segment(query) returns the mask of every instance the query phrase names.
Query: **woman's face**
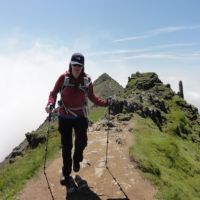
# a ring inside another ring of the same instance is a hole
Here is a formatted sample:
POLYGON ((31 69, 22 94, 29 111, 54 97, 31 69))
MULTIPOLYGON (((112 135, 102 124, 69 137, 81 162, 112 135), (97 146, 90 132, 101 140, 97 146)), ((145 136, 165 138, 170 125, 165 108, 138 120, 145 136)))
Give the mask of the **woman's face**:
POLYGON ((72 67, 72 75, 75 77, 73 78, 78 78, 83 68, 83 66, 75 64, 70 66, 72 67))

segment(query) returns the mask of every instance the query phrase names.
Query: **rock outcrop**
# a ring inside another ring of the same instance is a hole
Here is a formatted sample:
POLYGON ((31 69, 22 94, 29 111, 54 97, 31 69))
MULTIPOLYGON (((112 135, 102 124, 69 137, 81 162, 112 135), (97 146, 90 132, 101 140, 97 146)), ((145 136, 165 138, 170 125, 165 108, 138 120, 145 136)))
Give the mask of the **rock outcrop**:
POLYGON ((37 135, 33 133, 26 133, 26 138, 28 142, 30 148, 33 149, 35 148, 40 144, 44 143, 46 141, 46 137, 43 135, 37 135))
POLYGON ((180 92, 177 94, 171 89, 170 84, 164 85, 155 73, 141 73, 137 72, 129 77, 128 82, 123 95, 119 98, 115 98, 111 107, 111 113, 114 115, 119 115, 119 113, 136 113, 145 118, 151 118, 160 130, 163 131, 163 128, 167 128, 170 123, 178 123, 174 129, 174 133, 181 137, 190 139, 195 142, 200 142, 200 134, 199 123, 200 120, 198 110, 196 107, 189 104, 184 100, 183 88, 181 80, 179 83, 180 92), (171 121, 170 116, 172 115, 176 115, 176 111, 178 116, 179 114, 180 120, 176 120, 179 122, 171 121))

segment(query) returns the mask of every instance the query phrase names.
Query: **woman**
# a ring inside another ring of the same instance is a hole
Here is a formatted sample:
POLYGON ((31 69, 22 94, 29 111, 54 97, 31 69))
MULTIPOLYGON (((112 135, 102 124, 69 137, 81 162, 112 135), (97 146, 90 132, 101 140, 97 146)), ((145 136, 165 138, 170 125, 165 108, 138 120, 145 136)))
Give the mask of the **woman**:
POLYGON ((83 152, 87 144, 87 131, 88 127, 87 104, 87 97, 95 104, 99 106, 107 106, 109 101, 105 101, 96 96, 93 91, 93 86, 90 78, 84 71, 84 56, 79 53, 74 53, 71 58, 69 66, 69 70, 60 76, 57 81, 53 89, 50 93, 48 103, 46 107, 46 112, 50 113, 52 109, 55 105, 58 93, 60 92, 61 96, 60 107, 58 112, 59 120, 59 131, 61 135, 62 152, 63 164, 62 171, 63 175, 60 180, 61 184, 66 184, 67 180, 69 180, 72 169, 72 161, 73 163, 73 171, 77 173, 80 169, 80 163, 83 159, 83 152), (75 149, 72 157, 72 148, 73 144, 72 137, 72 132, 73 128, 75 133, 75 149))

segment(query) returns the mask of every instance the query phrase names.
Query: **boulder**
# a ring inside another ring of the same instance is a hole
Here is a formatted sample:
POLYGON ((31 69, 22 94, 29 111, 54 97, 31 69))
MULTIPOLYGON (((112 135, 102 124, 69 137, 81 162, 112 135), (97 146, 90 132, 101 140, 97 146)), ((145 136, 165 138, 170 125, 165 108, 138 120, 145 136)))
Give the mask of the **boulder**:
POLYGON ((33 149, 35 148, 40 144, 44 143, 46 141, 46 137, 42 135, 38 135, 33 133, 26 133, 25 136, 26 134, 26 138, 29 144, 29 147, 33 149))

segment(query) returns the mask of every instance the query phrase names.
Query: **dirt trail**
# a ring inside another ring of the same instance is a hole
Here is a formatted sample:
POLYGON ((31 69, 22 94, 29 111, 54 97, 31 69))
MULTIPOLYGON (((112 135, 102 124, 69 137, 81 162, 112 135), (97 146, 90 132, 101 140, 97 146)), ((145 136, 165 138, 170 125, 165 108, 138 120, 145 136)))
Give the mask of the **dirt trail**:
MULTIPOLYGON (((109 131, 108 162, 108 166, 111 172, 119 183, 129 198, 131 200, 153 200, 156 190, 143 176, 141 172, 137 168, 137 164, 130 160, 128 154, 129 147, 134 141, 133 134, 129 130, 134 128, 134 121, 130 120, 129 122, 118 123, 118 127, 109 131)), ((125 199, 125 197, 108 171, 105 167, 106 141, 107 135, 107 131, 95 131, 98 129, 98 125, 94 125, 88 132, 88 145, 84 152, 84 158, 85 158, 81 164, 81 169, 79 173, 80 176, 87 181, 93 195, 96 195, 97 199, 106 200, 110 199, 115 200, 125 199)), ((22 192, 18 195, 17 200, 52 200, 42 171, 38 176, 29 181, 22 192)), ((66 188, 60 185, 59 180, 62 161, 60 157, 48 165, 47 172, 51 187, 56 200, 64 200, 66 197, 66 188)), ((76 174, 72 173, 73 177, 76 174)), ((85 198, 79 198, 80 200, 85 198)))

